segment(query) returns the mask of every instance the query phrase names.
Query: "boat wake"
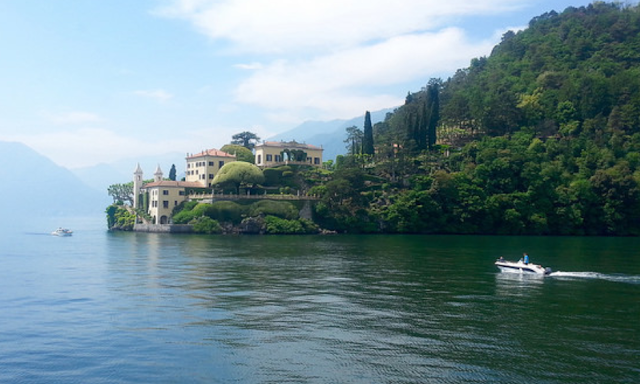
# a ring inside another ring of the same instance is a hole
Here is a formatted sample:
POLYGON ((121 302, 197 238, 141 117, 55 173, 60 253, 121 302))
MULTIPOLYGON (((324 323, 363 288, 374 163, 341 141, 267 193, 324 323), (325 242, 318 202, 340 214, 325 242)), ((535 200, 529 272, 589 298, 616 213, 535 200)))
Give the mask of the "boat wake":
POLYGON ((548 277, 562 278, 575 279, 597 279, 610 281, 615 282, 619 282, 635 284, 640 284, 640 275, 607 274, 604 274, 596 272, 569 272, 557 271, 549 274, 548 277))

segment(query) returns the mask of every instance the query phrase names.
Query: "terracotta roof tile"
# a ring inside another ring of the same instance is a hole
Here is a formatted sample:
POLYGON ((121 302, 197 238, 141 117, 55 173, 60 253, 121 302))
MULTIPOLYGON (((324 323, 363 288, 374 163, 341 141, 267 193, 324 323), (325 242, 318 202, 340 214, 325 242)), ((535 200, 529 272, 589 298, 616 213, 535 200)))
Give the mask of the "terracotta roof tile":
POLYGON ((192 154, 187 157, 187 159, 189 159, 207 156, 227 157, 231 158, 235 158, 236 156, 219 150, 214 148, 203 151, 197 154, 192 154))
POLYGON ((257 147, 266 146, 272 147, 289 148, 305 148, 319 150, 323 150, 323 148, 314 145, 303 143, 299 143, 295 141, 288 142, 276 141, 266 141, 262 143, 255 146, 257 147))
POLYGON ((144 185, 143 188, 163 187, 170 188, 205 188, 205 186, 199 182, 172 181, 170 180, 163 180, 159 182, 152 182, 144 185))

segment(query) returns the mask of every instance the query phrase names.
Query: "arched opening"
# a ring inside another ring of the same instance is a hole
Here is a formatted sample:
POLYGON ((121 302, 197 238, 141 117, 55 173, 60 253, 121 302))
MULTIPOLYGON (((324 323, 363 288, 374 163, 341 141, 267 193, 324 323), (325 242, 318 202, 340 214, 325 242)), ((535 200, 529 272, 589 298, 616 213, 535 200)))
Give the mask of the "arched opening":
POLYGON ((161 216, 160 220, 160 224, 168 224, 168 217, 164 215, 162 216, 161 216))

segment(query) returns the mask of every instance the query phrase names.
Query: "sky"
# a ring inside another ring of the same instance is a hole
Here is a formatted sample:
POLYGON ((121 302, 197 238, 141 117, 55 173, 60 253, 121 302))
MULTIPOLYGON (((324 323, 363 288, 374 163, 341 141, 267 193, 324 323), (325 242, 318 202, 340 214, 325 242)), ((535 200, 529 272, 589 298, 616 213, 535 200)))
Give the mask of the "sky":
POLYGON ((307 120, 349 119, 371 111, 402 105, 407 92, 419 91, 432 78, 448 78, 458 69, 467 67, 472 58, 488 56, 505 31, 523 29, 532 18, 549 11, 588 5, 588 0, 151 0, 0 0, 0 140, 23 142, 59 165, 70 169, 171 152, 196 153, 207 148, 219 148, 230 141, 233 134, 249 130, 264 139, 293 128, 307 120))

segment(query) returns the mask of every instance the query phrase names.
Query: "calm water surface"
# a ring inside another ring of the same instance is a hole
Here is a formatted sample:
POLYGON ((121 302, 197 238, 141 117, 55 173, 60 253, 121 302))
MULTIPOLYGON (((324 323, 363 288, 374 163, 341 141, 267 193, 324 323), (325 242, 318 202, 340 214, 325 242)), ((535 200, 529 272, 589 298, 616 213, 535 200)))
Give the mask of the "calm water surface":
POLYGON ((161 235, 105 232, 102 218, 67 222, 75 231, 72 238, 59 238, 48 235, 59 223, 24 229, 8 228, 0 236, 0 383, 578 383, 640 383, 640 239, 428 236, 349 236, 257 237, 161 235), (500 255, 516 260, 526 250, 534 261, 561 271, 548 278, 525 278, 498 273, 492 262, 500 255))

